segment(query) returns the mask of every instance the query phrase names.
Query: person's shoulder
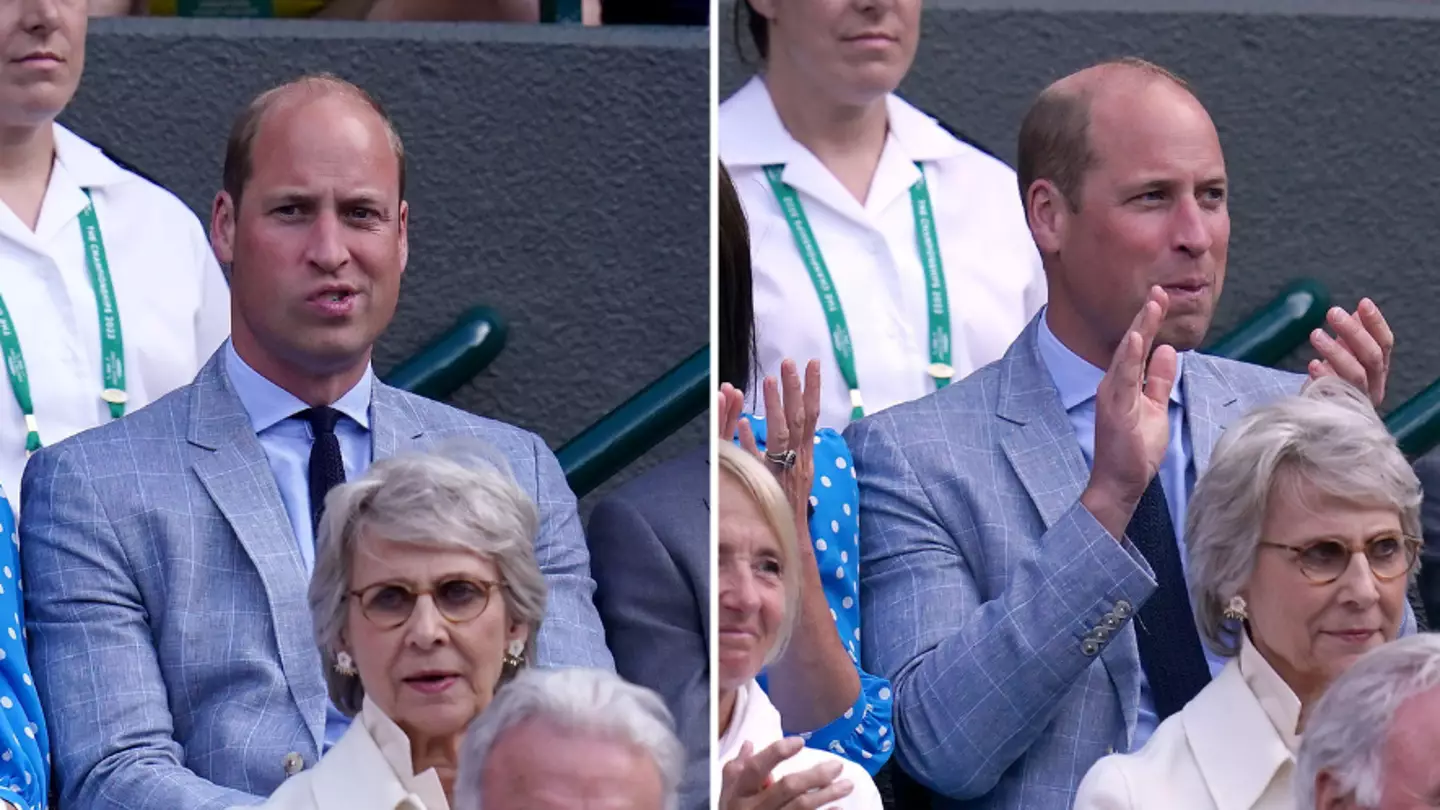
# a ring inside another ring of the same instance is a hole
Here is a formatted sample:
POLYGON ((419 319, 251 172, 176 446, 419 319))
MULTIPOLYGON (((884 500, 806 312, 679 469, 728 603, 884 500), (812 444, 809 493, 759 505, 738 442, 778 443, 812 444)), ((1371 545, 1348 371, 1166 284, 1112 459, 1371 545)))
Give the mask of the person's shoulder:
POLYGON ((166 188, 156 179, 100 144, 91 142, 64 128, 57 126, 57 137, 63 149, 90 169, 99 168, 103 174, 109 175, 111 181, 99 186, 99 193, 113 198, 113 205, 118 210, 141 217, 143 221, 165 225, 177 223, 200 228, 199 218, 179 197, 166 188))
POLYGON ((910 436, 922 441, 934 438, 938 430, 984 433, 996 419, 1000 385, 1010 359, 1008 354, 967 376, 923 397, 898 404, 852 423, 846 428, 843 437, 851 452, 857 452, 865 434, 878 428, 897 436, 910 436))
POLYGON ((506 454, 521 458, 532 458, 539 448, 547 447, 539 436, 532 432, 499 420, 477 415, 461 409, 384 384, 376 380, 376 391, 392 406, 402 410, 432 441, 456 437, 473 438, 492 445, 506 454))
MULTIPOLYGON (((1175 806, 1174 801, 1183 794, 1174 788, 1182 784, 1192 788, 1193 777, 1198 775, 1197 764, 1186 735, 1181 714, 1176 714, 1162 722, 1139 751, 1107 755, 1096 762, 1085 775, 1078 789, 1075 806, 1076 810, 1107 810, 1130 807, 1175 806)), ((1201 784, 1202 795, 1208 795, 1201 784)))
POLYGON ((708 496, 710 464, 708 459, 709 447, 706 443, 656 465, 622 484, 605 497, 597 507, 607 502, 623 502, 644 512, 656 503, 658 497, 668 493, 688 493, 699 499, 708 496))
POLYGON ((1223 380, 1235 393, 1252 397, 1262 402, 1267 400, 1298 393, 1306 380, 1306 375, 1202 353, 1192 353, 1187 358, 1186 363, 1196 363, 1198 367, 1223 380))

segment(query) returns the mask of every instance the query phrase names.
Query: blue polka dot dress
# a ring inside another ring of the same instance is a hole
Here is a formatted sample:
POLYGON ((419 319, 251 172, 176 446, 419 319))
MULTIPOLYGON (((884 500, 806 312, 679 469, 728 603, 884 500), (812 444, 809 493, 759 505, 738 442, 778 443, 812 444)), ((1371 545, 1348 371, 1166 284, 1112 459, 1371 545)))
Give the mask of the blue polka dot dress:
MULTIPOLYGON (((890 681, 867 673, 860 666, 858 486, 850 453, 842 437, 830 428, 816 431, 814 453, 815 478, 810 499, 812 513, 809 523, 810 535, 831 615, 860 678, 861 692, 855 704, 832 723, 802 736, 810 747, 828 750, 864 766, 873 776, 889 758, 893 748, 891 722, 892 700, 890 681)), ((766 427, 764 418, 747 415, 762 450, 765 446, 766 427)), ((763 674, 759 681, 763 688, 766 684, 763 674)))
POLYGON ((48 734, 29 665, 24 632, 24 612, 20 585, 19 544, 15 515, 9 502, 0 490, 0 628, 0 714, 0 799, 27 810, 39 810, 46 807, 50 768, 48 734))

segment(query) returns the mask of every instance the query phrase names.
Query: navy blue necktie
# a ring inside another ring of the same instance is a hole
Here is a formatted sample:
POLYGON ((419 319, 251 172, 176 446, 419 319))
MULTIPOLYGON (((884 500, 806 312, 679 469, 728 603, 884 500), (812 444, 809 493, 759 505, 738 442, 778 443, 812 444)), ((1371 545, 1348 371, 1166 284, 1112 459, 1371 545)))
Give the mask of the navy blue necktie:
POLYGON ((1146 559, 1156 576, 1158 588, 1137 612, 1136 630, 1142 667, 1147 679, 1157 715, 1161 721, 1178 711, 1210 682, 1210 674, 1191 610, 1180 554, 1163 487, 1158 473, 1145 490, 1125 533, 1146 559))
POLYGON ((318 523, 324 507, 324 498, 331 488, 345 481, 345 472, 338 438, 335 433, 335 427, 341 415, 339 411, 329 407, 315 407, 300 412, 295 416, 310 422, 313 434, 313 442, 309 458, 308 477, 312 530, 318 531, 318 523))

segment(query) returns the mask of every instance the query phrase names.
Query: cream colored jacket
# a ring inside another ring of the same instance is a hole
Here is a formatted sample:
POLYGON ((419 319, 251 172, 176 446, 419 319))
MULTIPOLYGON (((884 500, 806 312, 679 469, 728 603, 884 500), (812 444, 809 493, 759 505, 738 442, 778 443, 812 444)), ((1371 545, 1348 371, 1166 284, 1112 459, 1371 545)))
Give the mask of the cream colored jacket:
POLYGON ((1300 701, 1247 639, 1238 657, 1177 714, 1165 720, 1139 752, 1104 757, 1090 769, 1079 788, 1074 810, 1130 810, 1134 808, 1165 808, 1169 810, 1294 810, 1291 778, 1300 738, 1295 734, 1300 714, 1300 701))
POLYGON ((286 780, 261 807, 265 810, 450 810, 438 777, 432 768, 419 775, 413 774, 409 740, 405 733, 366 697, 361 711, 345 734, 314 768, 300 772, 286 780))

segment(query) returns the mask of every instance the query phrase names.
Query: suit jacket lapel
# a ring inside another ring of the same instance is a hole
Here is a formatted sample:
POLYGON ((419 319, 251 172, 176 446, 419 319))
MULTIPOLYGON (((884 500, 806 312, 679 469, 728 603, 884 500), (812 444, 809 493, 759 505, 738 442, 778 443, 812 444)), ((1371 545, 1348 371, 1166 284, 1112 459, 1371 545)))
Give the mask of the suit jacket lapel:
POLYGON ((313 624, 307 599, 308 577, 268 459, 223 369, 223 346, 200 372, 191 388, 188 439, 192 445, 212 451, 195 462, 193 469, 256 568, 265 587, 282 669, 295 699, 315 739, 318 751, 323 749, 327 693, 313 639, 313 624))
POLYGON ((378 460, 391 457, 404 450, 424 435, 424 431, 412 409, 399 390, 383 384, 377 379, 372 390, 371 425, 373 459, 378 460))
POLYGON ((1190 749, 1218 810, 1252 810, 1291 755, 1264 711, 1256 695, 1246 683, 1236 661, 1232 660, 1213 682, 1182 709, 1181 716, 1190 749))
POLYGON ((418 798, 406 791, 374 739, 363 726, 363 718, 357 715, 350 729, 315 769, 312 779, 313 797, 317 807, 363 807, 376 808, 423 807, 418 798))
MULTIPOLYGON (((1001 434, 1000 444, 1015 472, 1040 514, 1047 531, 1077 502, 1089 478, 1089 469, 1049 372, 1045 367, 1038 350, 1038 328, 1043 309, 1015 341, 1003 359, 997 415, 1015 426, 1001 434)), ((1138 644, 1130 625, 1107 646, 1099 657, 1114 685, 1128 739, 1134 734, 1140 696, 1140 666, 1138 644)))
POLYGON ((1207 470, 1213 449, 1225 427, 1237 414, 1238 397, 1218 366, 1209 358, 1196 352, 1186 355, 1182 385, 1184 389, 1185 414, 1191 442, 1192 460, 1197 478, 1207 470))
POLYGON ((1006 352, 999 380, 998 417, 1014 427, 1001 430, 1000 444, 1016 474, 1038 510, 1047 529, 1053 526, 1079 497, 1089 476, 1089 470, 1053 382, 1040 357, 1037 343, 1039 318, 1038 314, 1006 352))

